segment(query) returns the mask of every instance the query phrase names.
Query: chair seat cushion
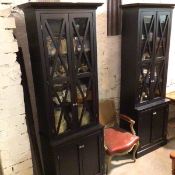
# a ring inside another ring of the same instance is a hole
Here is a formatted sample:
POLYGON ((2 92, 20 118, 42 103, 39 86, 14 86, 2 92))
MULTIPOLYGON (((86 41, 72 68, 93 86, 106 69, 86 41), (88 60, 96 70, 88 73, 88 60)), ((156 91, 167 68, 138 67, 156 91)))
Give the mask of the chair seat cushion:
POLYGON ((105 145, 107 149, 108 150, 106 150, 109 155, 112 155, 116 153, 121 153, 129 150, 130 149, 138 142, 139 138, 139 137, 128 132, 122 129, 118 128, 105 128, 104 131, 104 139, 105 145))

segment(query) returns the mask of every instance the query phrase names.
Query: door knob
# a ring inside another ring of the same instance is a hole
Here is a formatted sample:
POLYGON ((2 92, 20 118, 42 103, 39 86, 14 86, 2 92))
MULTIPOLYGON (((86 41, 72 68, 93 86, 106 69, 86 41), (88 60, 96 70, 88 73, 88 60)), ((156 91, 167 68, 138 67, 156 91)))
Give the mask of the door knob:
POLYGON ((79 148, 80 149, 84 148, 86 146, 84 145, 80 145, 79 148))
POLYGON ((77 103, 73 103, 73 106, 77 106, 78 104, 77 103))
POLYGON ((156 115, 157 113, 158 112, 153 112, 153 115, 156 115))

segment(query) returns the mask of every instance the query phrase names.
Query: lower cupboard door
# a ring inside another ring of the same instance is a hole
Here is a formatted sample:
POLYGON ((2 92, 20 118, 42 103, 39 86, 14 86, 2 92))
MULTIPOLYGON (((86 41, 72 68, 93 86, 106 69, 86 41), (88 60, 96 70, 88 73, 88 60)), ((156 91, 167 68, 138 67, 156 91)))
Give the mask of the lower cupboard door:
POLYGON ((56 159, 57 159, 56 162, 57 175, 79 175, 79 160, 77 152, 78 152, 77 150, 78 148, 76 144, 69 144, 71 145, 67 145, 63 147, 59 148, 59 152, 56 159))
POLYGON ((82 140, 82 145, 80 147, 81 165, 80 164, 82 175, 95 175, 100 174, 101 170, 100 159, 101 158, 100 156, 101 154, 99 142, 100 142, 100 135, 93 135, 86 138, 87 139, 82 140))

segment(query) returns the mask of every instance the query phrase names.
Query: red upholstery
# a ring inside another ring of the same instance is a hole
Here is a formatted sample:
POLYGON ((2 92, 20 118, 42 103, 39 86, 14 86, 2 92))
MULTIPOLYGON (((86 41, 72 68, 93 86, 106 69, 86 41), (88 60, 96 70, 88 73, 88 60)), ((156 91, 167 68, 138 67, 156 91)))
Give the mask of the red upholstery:
POLYGON ((107 128, 105 129, 104 130, 104 139, 105 145, 107 148, 106 152, 110 155, 112 155, 116 153, 120 153, 128 150, 136 143, 138 142, 139 138, 139 137, 132 134, 120 128, 107 128))

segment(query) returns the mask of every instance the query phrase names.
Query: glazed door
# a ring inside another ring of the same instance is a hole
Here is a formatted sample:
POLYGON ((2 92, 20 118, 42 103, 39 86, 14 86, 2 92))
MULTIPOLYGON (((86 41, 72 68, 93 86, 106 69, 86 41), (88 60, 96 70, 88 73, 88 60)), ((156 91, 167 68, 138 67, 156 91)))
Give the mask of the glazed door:
POLYGON ((153 79, 152 77, 153 84, 152 82, 153 88, 153 98, 157 98, 164 97, 164 90, 166 83, 166 78, 167 71, 166 73, 168 58, 168 51, 169 43, 167 42, 169 39, 170 27, 169 27, 171 22, 170 18, 170 12, 168 11, 164 12, 157 12, 157 29, 156 33, 155 52, 154 66, 153 73, 153 79))
POLYGON ((94 49, 93 26, 92 17, 93 19, 92 13, 73 13, 69 15, 70 28, 71 40, 72 59, 73 63, 73 82, 75 90, 74 99, 75 97, 74 107, 76 111, 76 116, 78 116, 78 123, 79 127, 86 126, 96 122, 96 111, 95 104, 97 95, 95 93, 96 76, 95 75, 95 62, 94 49))
POLYGON ((72 74, 71 59, 69 41, 69 31, 68 14, 42 14, 41 18, 43 35, 44 47, 46 67, 49 90, 50 97, 48 100, 50 103, 50 112, 48 121, 51 122, 52 130, 52 134, 58 135, 74 130, 76 127, 76 118, 74 117, 73 104, 72 81, 72 77, 71 79, 72 74))
POLYGON ((152 65, 154 54, 155 33, 156 25, 156 11, 150 11, 146 12, 142 12, 141 14, 140 36, 139 38, 140 42, 139 66, 138 83, 137 100, 137 104, 143 103, 149 101, 151 98, 151 91, 152 85, 151 87, 152 77, 152 65))

